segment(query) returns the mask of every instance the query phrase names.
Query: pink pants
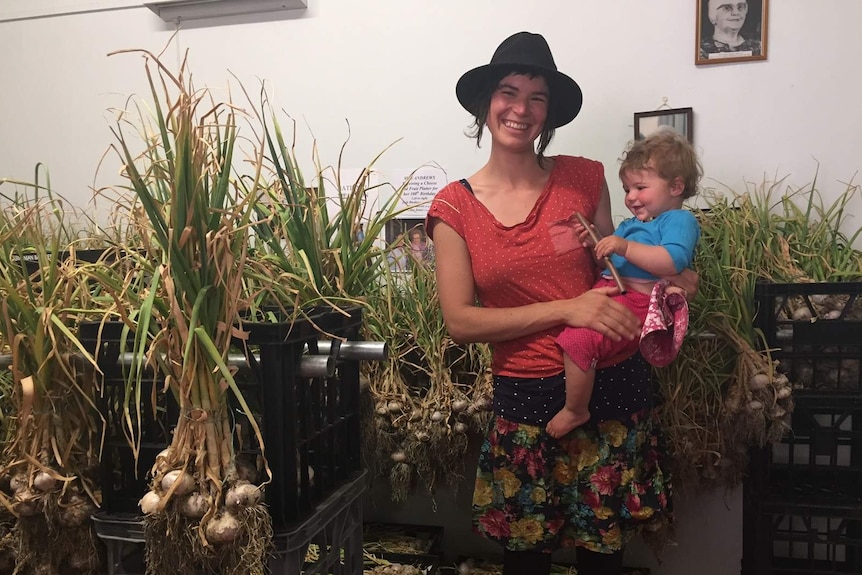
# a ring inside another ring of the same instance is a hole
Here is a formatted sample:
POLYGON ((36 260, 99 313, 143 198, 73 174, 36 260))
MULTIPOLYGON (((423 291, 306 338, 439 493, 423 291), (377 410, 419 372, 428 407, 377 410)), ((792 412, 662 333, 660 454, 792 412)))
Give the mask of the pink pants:
MULTIPOLYGON (((590 328, 580 328, 566 327, 557 338, 556 342, 564 352, 579 368, 585 372, 592 368, 601 368, 616 364, 634 354, 639 349, 639 338, 632 340, 623 339, 617 342, 590 328)), ((651 296, 635 291, 629 290, 626 294, 613 296, 614 300, 623 304, 635 314, 642 325, 647 313, 651 296)), ((602 277, 595 283, 594 288, 617 286, 613 280, 602 277)))

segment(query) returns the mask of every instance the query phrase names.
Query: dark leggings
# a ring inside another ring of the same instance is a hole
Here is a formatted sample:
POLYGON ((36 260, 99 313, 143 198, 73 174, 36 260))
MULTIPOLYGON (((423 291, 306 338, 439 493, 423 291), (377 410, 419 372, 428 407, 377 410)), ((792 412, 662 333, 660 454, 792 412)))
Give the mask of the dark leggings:
POLYGON ((576 550, 577 569, 578 575, 621 575, 623 571, 623 551, 607 554, 590 551, 579 546, 576 550))
POLYGON ((511 551, 505 548, 503 558, 503 568, 502 575, 549 575, 551 568, 551 554, 538 551, 511 551))
MULTIPOLYGON (((504 550, 502 575, 549 575, 551 568, 551 554, 535 551, 512 551, 504 550)), ((623 566, 623 551, 610 554, 604 554, 590 551, 579 547, 576 551, 576 555, 578 575, 621 575, 623 566)))

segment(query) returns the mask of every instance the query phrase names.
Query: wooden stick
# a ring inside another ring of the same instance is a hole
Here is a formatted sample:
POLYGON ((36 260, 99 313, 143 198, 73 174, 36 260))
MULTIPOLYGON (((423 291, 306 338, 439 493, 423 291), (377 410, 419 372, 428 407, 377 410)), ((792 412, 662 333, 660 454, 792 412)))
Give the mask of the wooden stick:
MULTIPOLYGON (((606 265, 619 289, 621 294, 625 294, 626 290, 620 275, 615 267, 607 256, 602 258, 606 265)), ((576 212, 576 216, 581 224, 587 231, 594 242, 598 243, 602 238, 589 222, 578 212, 576 212)))

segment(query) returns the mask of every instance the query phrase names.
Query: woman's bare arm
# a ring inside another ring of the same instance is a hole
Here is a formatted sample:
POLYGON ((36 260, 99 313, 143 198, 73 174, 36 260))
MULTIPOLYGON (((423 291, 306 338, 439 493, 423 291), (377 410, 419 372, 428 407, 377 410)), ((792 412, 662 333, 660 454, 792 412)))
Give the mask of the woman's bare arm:
POLYGON ((484 308, 476 305, 476 295, 469 252, 465 241, 447 223, 437 220, 434 226, 437 284, 441 307, 447 328, 454 341, 461 343, 506 341, 561 325, 590 328, 616 340, 638 337, 640 329, 636 318, 628 309, 606 296, 616 292, 615 288, 595 289, 573 299, 537 303, 511 308, 484 308))
POLYGON ((604 178, 599 198, 599 203, 597 207, 596 212, 593 218, 593 225, 602 237, 608 236, 613 234, 615 228, 613 224, 611 209, 611 203, 609 195, 609 191, 607 182, 604 178))

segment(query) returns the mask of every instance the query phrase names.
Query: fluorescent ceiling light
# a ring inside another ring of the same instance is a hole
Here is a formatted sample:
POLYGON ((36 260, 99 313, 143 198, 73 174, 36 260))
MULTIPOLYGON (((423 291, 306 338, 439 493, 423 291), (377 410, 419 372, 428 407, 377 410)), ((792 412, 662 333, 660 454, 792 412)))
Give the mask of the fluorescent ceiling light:
POLYGON ((171 22, 223 16, 230 16, 286 10, 307 9, 307 0, 163 0, 154 2, 144 2, 146 6, 167 22, 171 22))

